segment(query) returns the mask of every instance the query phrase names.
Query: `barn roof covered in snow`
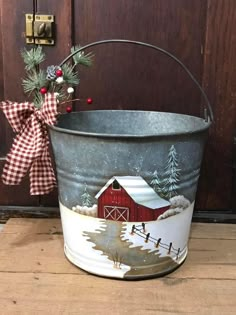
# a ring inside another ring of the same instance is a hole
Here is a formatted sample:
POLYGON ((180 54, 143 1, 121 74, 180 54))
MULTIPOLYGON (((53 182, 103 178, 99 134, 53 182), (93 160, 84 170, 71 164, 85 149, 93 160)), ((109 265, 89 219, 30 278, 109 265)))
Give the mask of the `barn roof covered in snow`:
POLYGON ((116 180, 125 190, 129 195, 136 203, 152 209, 160 208, 170 206, 170 203, 166 200, 160 197, 148 184, 142 177, 138 176, 114 176, 107 182, 103 188, 99 191, 95 197, 97 200, 103 192, 116 180))

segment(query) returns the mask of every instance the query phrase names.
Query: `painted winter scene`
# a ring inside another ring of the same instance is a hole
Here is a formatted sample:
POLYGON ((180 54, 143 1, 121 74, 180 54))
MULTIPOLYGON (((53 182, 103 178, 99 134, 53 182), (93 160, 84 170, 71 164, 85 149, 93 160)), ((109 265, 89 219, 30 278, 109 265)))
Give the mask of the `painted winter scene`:
POLYGON ((178 267, 184 260, 187 254, 187 245, 194 204, 194 200, 190 200, 180 193, 181 173, 176 148, 172 145, 169 149, 165 167, 162 172, 154 169, 148 178, 144 178, 138 174, 130 176, 113 176, 93 195, 90 191, 89 186, 85 183, 81 192, 79 202, 70 209, 61 203, 60 205, 65 243, 65 253, 69 260, 83 269, 92 273, 104 276, 131 279, 141 278, 168 273, 178 267))

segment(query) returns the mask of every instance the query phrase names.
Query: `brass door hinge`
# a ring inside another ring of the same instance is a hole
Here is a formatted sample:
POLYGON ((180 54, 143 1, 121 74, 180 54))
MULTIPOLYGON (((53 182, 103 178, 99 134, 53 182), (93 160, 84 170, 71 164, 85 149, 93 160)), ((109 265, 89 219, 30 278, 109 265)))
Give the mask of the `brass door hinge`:
POLYGON ((25 31, 26 43, 29 44, 50 45, 54 45, 55 41, 54 34, 54 16, 52 15, 39 15, 27 14, 25 15, 26 27, 26 33, 25 31))

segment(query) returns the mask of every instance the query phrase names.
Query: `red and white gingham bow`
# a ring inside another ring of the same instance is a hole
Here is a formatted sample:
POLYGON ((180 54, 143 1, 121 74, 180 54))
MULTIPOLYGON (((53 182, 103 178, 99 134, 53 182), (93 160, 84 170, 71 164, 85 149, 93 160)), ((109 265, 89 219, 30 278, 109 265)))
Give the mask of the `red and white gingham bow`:
POLYGON ((0 108, 2 108, 5 115, 14 131, 17 135, 14 141, 10 152, 7 157, 2 176, 3 183, 7 185, 18 185, 29 170, 30 182, 30 195, 40 195, 49 193, 56 185, 56 180, 49 152, 49 139, 47 129, 47 124, 52 125, 56 123, 57 109, 57 104, 56 95, 49 93, 45 95, 45 100, 41 108, 42 109, 36 109, 34 104, 27 102, 23 103, 9 102, 9 101, 0 103, 0 108))

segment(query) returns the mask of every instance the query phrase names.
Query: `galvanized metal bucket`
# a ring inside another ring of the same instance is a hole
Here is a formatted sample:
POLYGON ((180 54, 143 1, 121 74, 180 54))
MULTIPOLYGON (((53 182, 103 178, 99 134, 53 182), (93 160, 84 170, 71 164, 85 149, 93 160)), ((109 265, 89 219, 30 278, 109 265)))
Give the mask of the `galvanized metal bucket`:
MULTIPOLYGON (((187 73, 200 90, 207 105, 204 118, 172 113, 140 111, 110 110, 84 111, 61 115, 56 126, 49 126, 51 140, 56 163, 59 193, 59 199, 65 246, 65 255, 72 263, 89 272, 102 276, 129 279, 137 279, 163 275, 176 269, 185 259, 188 251, 187 246, 198 180, 204 147, 209 127, 213 119, 212 111, 206 95, 196 80, 185 66, 174 56, 158 47, 144 43, 122 40, 109 40, 94 43, 84 46, 80 50, 109 42, 118 42, 145 46, 163 53, 175 60, 187 73)), ((62 62, 68 61, 71 55, 62 62)))

